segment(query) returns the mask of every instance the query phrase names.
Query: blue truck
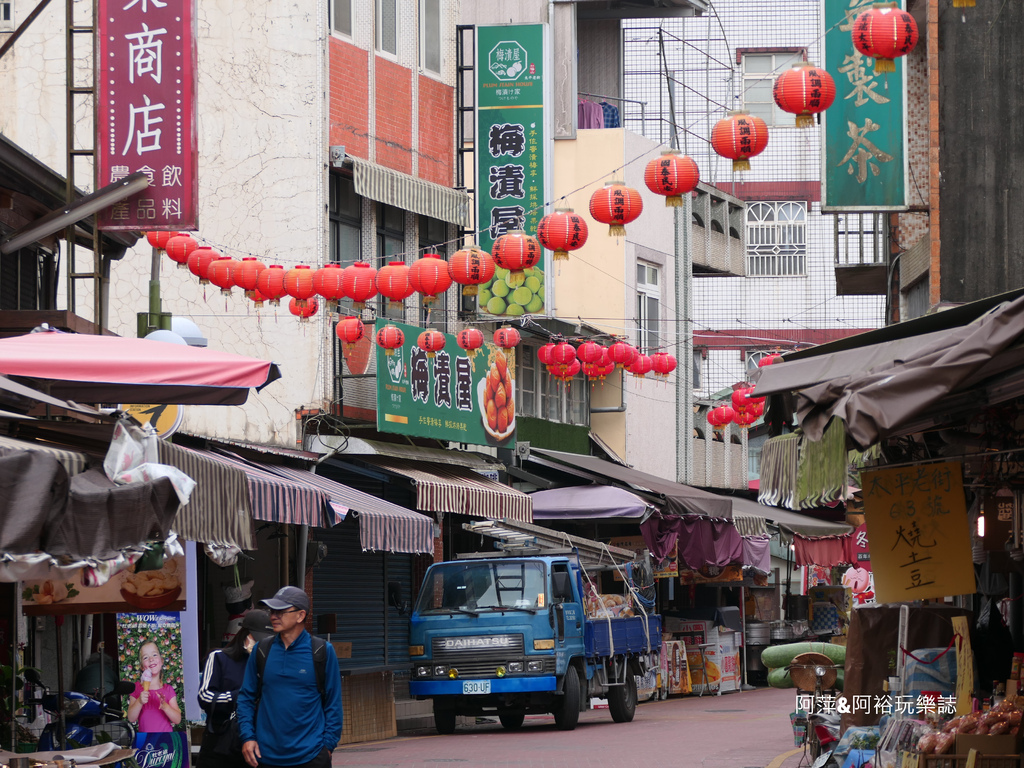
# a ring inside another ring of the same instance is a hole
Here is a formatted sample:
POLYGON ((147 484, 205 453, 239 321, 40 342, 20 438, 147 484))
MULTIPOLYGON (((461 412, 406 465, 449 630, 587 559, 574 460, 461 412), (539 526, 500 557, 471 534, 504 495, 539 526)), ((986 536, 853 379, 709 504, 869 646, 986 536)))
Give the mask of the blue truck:
POLYGON ((459 716, 497 716, 504 729, 520 729, 527 714, 552 713, 560 729, 573 730, 593 697, 606 699, 614 722, 631 722, 637 705, 636 677, 658 668, 661 642, 661 617, 638 610, 638 615, 591 618, 586 612, 588 590, 599 569, 622 568, 636 553, 525 524, 486 522, 464 526, 502 539, 503 550, 496 553, 474 553, 428 568, 411 617, 410 638, 411 673, 410 694, 419 699, 432 699, 435 728, 441 734, 453 733, 459 716))

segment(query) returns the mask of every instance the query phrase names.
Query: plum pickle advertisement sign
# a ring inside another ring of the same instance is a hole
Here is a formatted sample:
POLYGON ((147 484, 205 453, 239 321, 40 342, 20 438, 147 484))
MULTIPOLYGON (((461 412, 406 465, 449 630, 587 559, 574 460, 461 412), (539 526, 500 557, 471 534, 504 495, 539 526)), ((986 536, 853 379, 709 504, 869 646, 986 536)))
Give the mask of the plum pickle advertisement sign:
POLYGON ((377 346, 377 426, 379 431, 483 445, 513 447, 515 443, 515 350, 502 350, 489 341, 472 355, 458 346, 454 335, 444 334, 447 344, 431 357, 417 346, 417 338, 424 328, 377 319, 375 333, 390 323, 404 333, 404 344, 390 351, 377 346))
POLYGON ((149 177, 151 186, 99 213, 99 227, 109 230, 197 230, 197 195, 195 118, 196 112, 196 57, 194 0, 97 0, 97 174, 100 188, 141 170, 149 177))

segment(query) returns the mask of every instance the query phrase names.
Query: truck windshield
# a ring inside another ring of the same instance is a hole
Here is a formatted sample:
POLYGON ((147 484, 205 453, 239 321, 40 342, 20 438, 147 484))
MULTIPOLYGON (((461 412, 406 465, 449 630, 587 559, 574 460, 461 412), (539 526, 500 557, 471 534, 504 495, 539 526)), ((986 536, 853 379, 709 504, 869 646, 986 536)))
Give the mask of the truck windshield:
POLYGON ((416 612, 423 613, 471 612, 507 610, 531 611, 546 606, 545 569, 541 563, 516 561, 466 561, 440 564, 432 567, 428 573, 416 605, 416 612))

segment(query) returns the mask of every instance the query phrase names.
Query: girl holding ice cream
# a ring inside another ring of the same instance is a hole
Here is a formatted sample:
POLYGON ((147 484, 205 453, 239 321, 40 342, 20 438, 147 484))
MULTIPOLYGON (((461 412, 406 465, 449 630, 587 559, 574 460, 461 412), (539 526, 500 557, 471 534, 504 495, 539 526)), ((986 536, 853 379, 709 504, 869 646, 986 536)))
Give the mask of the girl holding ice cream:
POLYGON ((141 681, 136 684, 134 692, 130 697, 127 718, 131 723, 138 723, 139 732, 170 732, 182 719, 182 714, 177 703, 175 690, 172 685, 163 683, 161 676, 163 668, 163 659, 155 641, 150 640, 141 645, 140 652, 141 681))

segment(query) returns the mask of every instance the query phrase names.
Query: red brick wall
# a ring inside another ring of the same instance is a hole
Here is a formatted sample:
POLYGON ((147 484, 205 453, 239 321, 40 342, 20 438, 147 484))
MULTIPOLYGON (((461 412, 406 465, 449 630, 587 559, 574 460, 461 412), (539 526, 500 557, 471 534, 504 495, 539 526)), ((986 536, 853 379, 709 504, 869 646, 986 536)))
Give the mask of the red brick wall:
POLYGON ((454 88, 445 85, 430 77, 419 76, 419 176, 424 180, 448 186, 454 182, 454 134, 455 126, 454 103, 454 88))
POLYGON ((412 173, 412 74, 410 70, 381 57, 376 57, 376 163, 406 173, 412 173))
POLYGON ((344 145, 347 153, 364 159, 369 157, 369 131, 368 52, 338 39, 332 37, 329 44, 330 68, 329 141, 330 145, 344 145))

